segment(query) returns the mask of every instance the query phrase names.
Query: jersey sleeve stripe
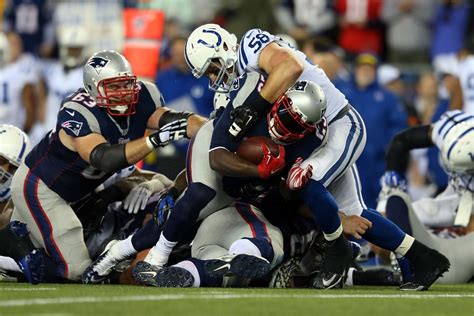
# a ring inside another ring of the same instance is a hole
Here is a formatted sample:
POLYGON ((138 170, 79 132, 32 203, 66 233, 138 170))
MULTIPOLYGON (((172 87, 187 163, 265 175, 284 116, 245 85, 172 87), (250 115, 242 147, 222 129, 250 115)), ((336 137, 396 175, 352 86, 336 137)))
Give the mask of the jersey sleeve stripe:
POLYGON ((438 135, 442 135, 441 134, 443 130, 447 125, 448 123, 452 122, 454 118, 462 114, 463 113, 459 112, 457 113, 452 116, 447 118, 445 122, 440 128, 438 132, 438 135))

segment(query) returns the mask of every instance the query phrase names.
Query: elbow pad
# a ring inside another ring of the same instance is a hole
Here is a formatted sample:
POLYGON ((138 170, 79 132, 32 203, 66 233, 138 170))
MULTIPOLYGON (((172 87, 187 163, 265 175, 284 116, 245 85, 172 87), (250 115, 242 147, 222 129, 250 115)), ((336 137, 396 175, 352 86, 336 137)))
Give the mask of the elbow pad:
POLYGON ((89 159, 92 166, 98 169, 107 173, 113 173, 118 171, 130 165, 126 159, 125 148, 125 144, 116 144, 112 145, 108 143, 101 143, 94 148, 91 153, 89 159))
POLYGON ((393 170, 401 174, 404 174, 407 168, 409 157, 409 151, 413 149, 429 147, 433 145, 430 135, 430 125, 424 125, 406 129, 396 135, 392 140, 386 154, 386 170, 393 170))

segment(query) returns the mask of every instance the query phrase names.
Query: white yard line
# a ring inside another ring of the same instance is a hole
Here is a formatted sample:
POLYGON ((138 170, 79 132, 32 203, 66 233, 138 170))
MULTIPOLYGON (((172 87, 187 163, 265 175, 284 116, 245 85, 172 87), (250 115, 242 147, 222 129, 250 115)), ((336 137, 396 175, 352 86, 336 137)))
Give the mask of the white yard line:
POLYGON ((219 294, 211 294, 207 293, 197 294, 174 294, 152 295, 128 296, 81 297, 36 298, 15 300, 0 300, 0 307, 15 307, 20 306, 43 305, 73 304, 86 303, 121 302, 146 301, 189 300, 195 299, 216 300, 241 299, 243 298, 252 299, 279 299, 283 298, 300 299, 368 299, 376 298, 385 299, 438 299, 442 298, 446 299, 457 298, 474 298, 474 293, 454 294, 360 294, 264 294, 235 294, 222 292, 219 294))
POLYGON ((0 287, 0 291, 48 291, 57 290, 57 288, 49 287, 27 287, 23 288, 9 287, 0 287))

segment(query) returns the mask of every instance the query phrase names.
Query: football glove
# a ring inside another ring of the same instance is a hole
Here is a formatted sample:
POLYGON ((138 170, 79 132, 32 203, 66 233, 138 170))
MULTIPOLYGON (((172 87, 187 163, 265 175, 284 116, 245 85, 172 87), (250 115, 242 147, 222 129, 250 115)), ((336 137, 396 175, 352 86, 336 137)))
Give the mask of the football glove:
POLYGON ((256 111, 245 105, 240 106, 235 108, 230 112, 230 116, 232 121, 232 123, 228 130, 231 136, 234 140, 238 140, 254 125, 258 118, 258 114, 256 111))
POLYGON ((137 214, 139 210, 144 210, 148 201, 148 200, 152 193, 152 191, 149 187, 146 182, 145 182, 138 185, 131 190, 125 199, 123 207, 127 210, 129 214, 137 214))
POLYGON ((148 136, 148 140, 149 139, 154 148, 163 147, 170 143, 174 140, 178 140, 184 138, 186 135, 187 123, 187 119, 183 118, 169 123, 160 128, 157 132, 148 136))
POLYGON ((312 175, 312 171, 313 167, 309 164, 304 170, 301 166, 303 159, 300 157, 296 159, 296 160, 289 172, 286 182, 287 187, 291 190, 298 190, 304 187, 310 179, 312 175))
POLYGON ((283 169, 285 165, 285 150, 282 145, 278 145, 279 151, 278 157, 273 156, 270 150, 266 144, 262 144, 263 156, 262 160, 258 166, 258 170, 260 178, 267 179, 271 176, 275 174, 283 169))

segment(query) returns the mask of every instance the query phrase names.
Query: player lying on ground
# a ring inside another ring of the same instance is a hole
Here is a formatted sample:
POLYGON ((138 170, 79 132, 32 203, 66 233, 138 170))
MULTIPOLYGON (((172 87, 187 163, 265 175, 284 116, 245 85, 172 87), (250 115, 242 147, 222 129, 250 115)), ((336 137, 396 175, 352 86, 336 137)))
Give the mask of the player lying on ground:
MULTIPOLYGON (((174 112, 164 107, 163 100, 158 89, 154 84, 138 81, 133 74, 129 62, 120 54, 113 51, 102 51, 93 55, 84 65, 84 87, 67 97, 62 104, 55 129, 48 133, 42 140, 28 155, 15 174, 11 186, 14 208, 12 219, 27 224, 34 250, 22 257, 20 266, 28 281, 32 283, 55 282, 65 279, 78 280, 91 261, 83 239, 82 226, 70 205, 84 197, 117 171, 135 163, 159 146, 164 146, 174 139, 193 136, 206 119, 187 112, 174 112), (146 127, 157 131, 149 136, 144 136, 146 127)), ((19 257, 16 253, 10 257, 19 257)))
MULTIPOLYGON (((430 247, 436 249, 448 257, 452 265, 450 271, 440 278, 439 282, 448 283, 461 283, 468 282, 473 275, 474 267, 474 254, 472 245, 474 240, 474 235, 472 231, 474 226, 474 207, 473 203, 474 189, 474 163, 473 159, 474 129, 474 116, 458 111, 448 111, 438 121, 430 125, 415 127, 405 130, 394 137, 387 153, 387 171, 382 180, 383 188, 379 198, 386 203, 378 203, 388 217, 409 233, 430 247), (423 148, 435 146, 440 150, 440 155, 443 166, 449 176, 449 184, 446 190, 434 198, 425 198, 413 203, 406 193, 406 181, 404 177, 410 149, 423 148), (452 225, 466 227, 468 235, 459 238, 449 239, 441 238, 427 231, 425 226, 434 227, 441 226, 448 227, 452 225)), ((410 266, 403 258, 399 258, 402 267, 410 266)))

